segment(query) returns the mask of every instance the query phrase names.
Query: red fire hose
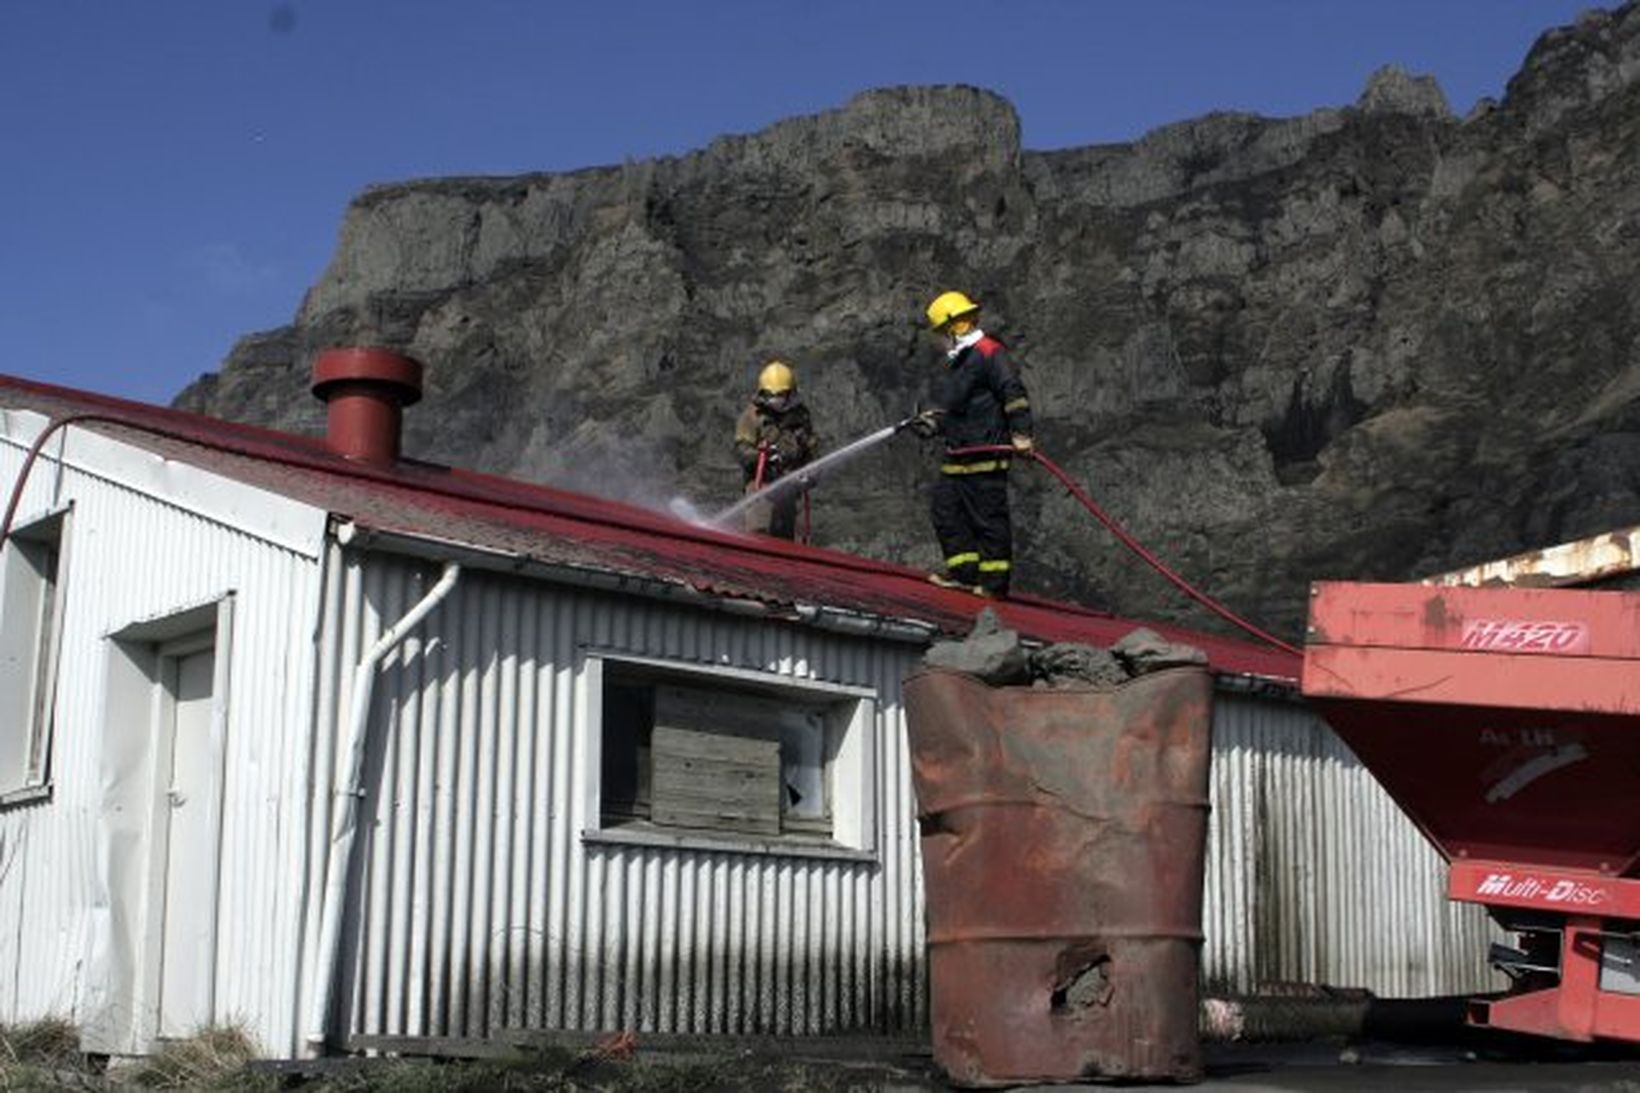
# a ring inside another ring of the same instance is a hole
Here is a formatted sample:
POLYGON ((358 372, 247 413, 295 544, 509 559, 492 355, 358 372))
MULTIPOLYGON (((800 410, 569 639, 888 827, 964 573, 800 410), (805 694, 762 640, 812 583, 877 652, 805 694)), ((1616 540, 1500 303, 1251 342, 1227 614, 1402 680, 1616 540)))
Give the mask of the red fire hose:
POLYGON ((1093 499, 1059 466, 1038 450, 1021 452, 1009 445, 983 445, 949 450, 944 454, 951 455, 991 454, 1030 458, 1056 478, 1079 503, 1126 547, 1189 597, 1231 624, 1282 651, 1301 657, 1302 651, 1242 618, 1194 587, 1130 534, 1113 518, 1103 511, 1093 499))
MULTIPOLYGON (((761 442, 758 447, 758 457, 750 492, 756 492, 764 488, 769 452, 769 448, 766 442, 761 442)), ((801 541, 808 544, 811 540, 811 515, 809 491, 805 488, 802 493, 803 511, 801 541)))

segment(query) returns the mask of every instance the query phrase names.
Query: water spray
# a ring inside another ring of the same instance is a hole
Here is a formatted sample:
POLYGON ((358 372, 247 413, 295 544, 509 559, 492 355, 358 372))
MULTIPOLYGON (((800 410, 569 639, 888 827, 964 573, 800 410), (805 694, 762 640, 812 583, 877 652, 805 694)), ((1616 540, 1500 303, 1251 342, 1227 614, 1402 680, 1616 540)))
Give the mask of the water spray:
POLYGON ((700 526, 709 526, 711 522, 709 518, 696 507, 691 501, 681 496, 675 496, 668 502, 668 509, 673 515, 693 525, 700 526))
POLYGON ((857 457, 866 451, 888 440, 910 424, 912 417, 901 422, 878 430, 818 459, 754 492, 745 495, 732 505, 707 519, 707 524, 723 526, 758 501, 772 501, 792 492, 811 488, 829 471, 857 457))

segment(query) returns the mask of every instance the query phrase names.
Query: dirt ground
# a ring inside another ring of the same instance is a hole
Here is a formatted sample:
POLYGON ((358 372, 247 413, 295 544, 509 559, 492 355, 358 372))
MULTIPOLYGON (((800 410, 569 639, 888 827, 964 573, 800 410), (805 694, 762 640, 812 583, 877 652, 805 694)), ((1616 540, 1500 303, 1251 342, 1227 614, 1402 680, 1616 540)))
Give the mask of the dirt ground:
MULTIPOLYGON (((669 1040, 646 1048, 641 1036, 631 1052, 614 1057, 546 1049, 527 1062, 519 1059, 435 1065, 443 1080, 424 1068, 421 1080, 406 1083, 405 1060, 342 1061, 345 1072, 311 1076, 297 1086, 317 1090, 502 1088, 625 1091, 648 1093, 731 1091, 791 1093, 930 1093, 948 1090, 927 1044, 866 1039, 766 1041, 696 1039, 691 1046, 669 1040)), ((1289 1044, 1209 1045, 1204 1052, 1208 1072, 1192 1089, 1225 1093, 1290 1093, 1355 1090, 1515 1093, 1640 1093, 1640 1053, 1624 1059, 1609 1049, 1582 1050, 1551 1044, 1512 1054, 1441 1045, 1351 1044, 1341 1041, 1289 1044)), ((1092 1082, 1013 1087, 1055 1093, 1083 1090, 1109 1092, 1115 1085, 1092 1082)))

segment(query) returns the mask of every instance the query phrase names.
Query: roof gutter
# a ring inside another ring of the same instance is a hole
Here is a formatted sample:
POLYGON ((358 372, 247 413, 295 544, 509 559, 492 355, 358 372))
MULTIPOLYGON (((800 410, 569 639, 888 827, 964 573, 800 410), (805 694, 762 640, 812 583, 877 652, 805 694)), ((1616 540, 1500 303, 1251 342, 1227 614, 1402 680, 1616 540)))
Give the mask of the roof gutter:
POLYGON ((544 561, 526 554, 479 547, 457 541, 370 528, 349 520, 338 521, 335 533, 338 543, 440 562, 454 559, 473 568, 524 575, 587 589, 628 594, 747 617, 792 622, 849 635, 875 637, 923 646, 941 637, 945 631, 931 621, 887 616, 818 604, 798 603, 785 607, 759 600, 715 595, 684 582, 597 568, 544 561))
MULTIPOLYGON (((526 554, 479 547, 454 540, 370 528, 349 520, 338 520, 335 532, 338 543, 442 563, 454 559, 469 568, 511 573, 588 589, 634 595, 751 618, 790 622, 851 636, 882 639, 925 647, 947 635, 933 622, 911 618, 887 616, 821 604, 799 603, 783 607, 757 600, 714 595, 683 582, 581 566, 545 562, 526 554)), ((1297 679, 1211 668, 1218 692, 1281 699, 1298 697, 1297 679)))

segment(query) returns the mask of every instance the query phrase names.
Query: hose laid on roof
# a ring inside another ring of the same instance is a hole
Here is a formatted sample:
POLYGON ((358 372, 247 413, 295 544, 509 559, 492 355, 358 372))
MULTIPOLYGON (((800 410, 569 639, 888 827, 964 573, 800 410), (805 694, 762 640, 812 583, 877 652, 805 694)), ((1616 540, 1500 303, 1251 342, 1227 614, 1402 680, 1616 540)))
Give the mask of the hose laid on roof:
POLYGON ((1026 453, 1019 452, 1010 445, 982 445, 947 451, 947 455, 991 454, 1029 457, 1055 477, 1081 505, 1125 546, 1193 600, 1237 627, 1276 648, 1295 656, 1302 657, 1302 651, 1247 621, 1193 586, 1135 538, 1110 516, 1061 468, 1040 451, 1033 449, 1026 453))

